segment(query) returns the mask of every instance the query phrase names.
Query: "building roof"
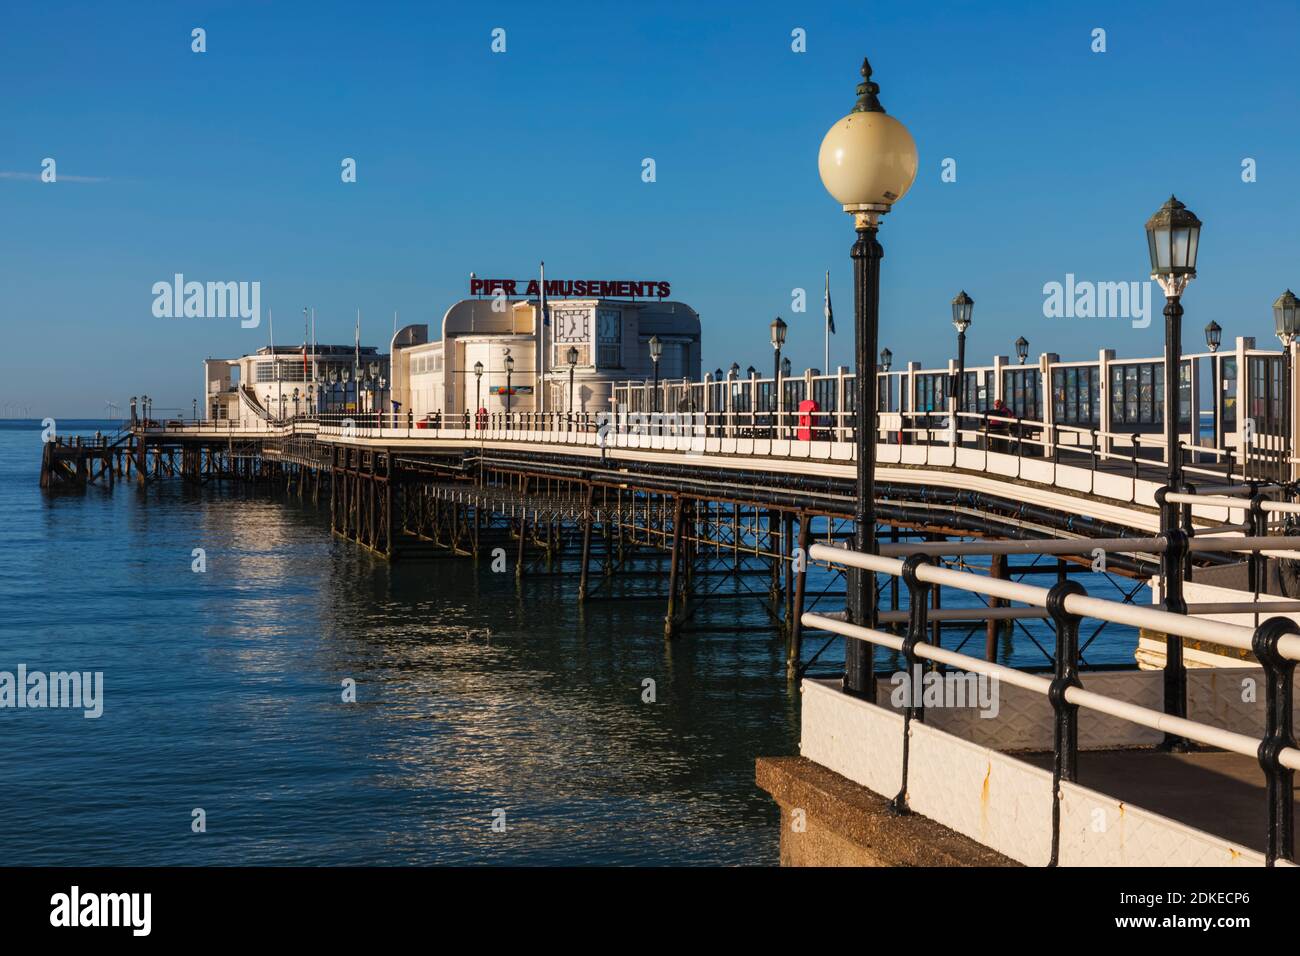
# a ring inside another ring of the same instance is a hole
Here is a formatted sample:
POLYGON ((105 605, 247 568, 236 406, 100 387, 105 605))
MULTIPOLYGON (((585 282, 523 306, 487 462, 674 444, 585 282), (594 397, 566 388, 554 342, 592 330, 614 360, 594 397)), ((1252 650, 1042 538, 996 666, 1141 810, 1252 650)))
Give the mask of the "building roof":
MULTIPOLYGON (((357 350, 356 345, 318 345, 308 345, 308 353, 320 356, 346 356, 355 355, 357 350)), ((291 345, 275 346, 273 350, 268 346, 260 348, 253 354, 269 356, 273 354, 278 355, 286 355, 301 356, 303 351, 303 345, 291 345)), ((372 356, 378 355, 378 348, 374 346, 363 346, 359 347, 361 355, 372 356)))

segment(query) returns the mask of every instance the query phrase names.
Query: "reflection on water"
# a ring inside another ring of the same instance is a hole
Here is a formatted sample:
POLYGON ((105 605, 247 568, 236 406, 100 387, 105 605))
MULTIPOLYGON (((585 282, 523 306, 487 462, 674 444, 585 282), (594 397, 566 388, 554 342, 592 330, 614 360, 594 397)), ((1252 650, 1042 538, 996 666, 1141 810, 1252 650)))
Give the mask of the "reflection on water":
MULTIPOLYGON (((0 551, 0 668, 103 670, 106 712, 94 722, 73 711, 0 711, 6 746, 0 754, 0 838, 8 863, 775 863, 778 813, 753 784, 753 756, 797 752, 797 719, 778 640, 762 634, 691 636, 666 649, 662 636, 663 601, 632 599, 654 587, 642 579, 623 591, 630 599, 575 605, 572 577, 517 579, 459 559, 387 565, 328 535, 328 515, 235 492, 187 492, 179 486, 43 497, 37 485, 39 431, 0 429, 0 508, 7 517, 8 546, 0 551), (206 811, 207 833, 190 833, 194 808, 206 811), (191 572, 192 550, 205 548, 207 573, 191 572), (643 679, 656 681, 657 703, 642 703, 643 679), (357 703, 341 701, 345 678, 356 680, 357 703), (491 829, 495 809, 505 810, 506 833, 491 829)), ((737 620, 736 601, 700 611, 701 624, 737 620)), ((738 619, 757 624, 763 613, 751 602, 738 619)))
MULTIPOLYGON (((765 621, 755 599, 703 604, 692 623, 721 629, 663 642, 661 582, 631 577, 579 608, 572 575, 515 578, 460 559, 386 564, 329 535, 328 513, 234 491, 185 491, 179 484, 44 498, 38 488, 39 430, 0 429, 0 511, 6 515, 7 546, 0 550, 0 668, 103 670, 105 714, 92 722, 76 711, 0 711, 6 747, 0 752, 0 841, 9 864, 464 863, 776 863, 778 811, 753 782, 755 755, 798 753, 798 700, 785 679, 782 643, 771 633, 725 630, 765 621), (190 571, 194 548, 206 549, 206 574, 190 571), (206 811, 207 833, 191 833, 193 809, 206 811), (357 703, 343 703, 343 681, 356 681, 357 703), (656 703, 641 701, 646 678, 655 681, 656 703), (497 809, 505 811, 506 833, 491 829, 497 809)), ((1131 661, 1131 638, 1099 641, 1100 657, 1131 661)), ((810 584, 810 593, 843 589, 827 577, 810 584)), ((827 672, 841 659, 837 643, 823 656, 827 672)), ((808 640, 810 656, 825 636, 808 640)))

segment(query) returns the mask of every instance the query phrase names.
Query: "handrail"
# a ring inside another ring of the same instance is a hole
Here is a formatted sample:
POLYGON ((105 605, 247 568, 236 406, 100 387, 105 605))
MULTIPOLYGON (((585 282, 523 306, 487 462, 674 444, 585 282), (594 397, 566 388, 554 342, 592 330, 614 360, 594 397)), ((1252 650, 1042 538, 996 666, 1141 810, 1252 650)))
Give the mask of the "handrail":
MULTIPOLYGON (((1265 771, 1269 800, 1267 864, 1294 859, 1292 773, 1300 767, 1300 751, 1292 735, 1293 675, 1300 652, 1300 624, 1284 617, 1274 617, 1253 628, 1090 597, 1077 581, 1064 581, 1049 589, 979 574, 935 566, 923 552, 904 560, 819 544, 809 550, 810 559, 900 578, 908 584, 911 619, 906 638, 831 615, 806 612, 799 617, 802 626, 889 648, 904 655, 908 673, 924 659, 993 678, 1049 698, 1054 718, 1052 863, 1056 863, 1060 834, 1060 782, 1075 780, 1078 748, 1077 709, 1082 707, 1164 733, 1257 759, 1265 771), (1265 670, 1265 734, 1259 738, 1183 717, 1186 712, 1185 686, 1181 706, 1171 706, 1171 684, 1167 681, 1164 712, 1085 689, 1077 673, 1079 624, 1085 618, 1154 629, 1167 634, 1204 640, 1255 652, 1265 670), (1057 641, 1053 680, 927 643, 929 586, 937 585, 1046 608, 1056 627, 1057 641)), ((925 707, 909 699, 904 709, 903 736, 906 749, 912 715, 925 707)), ((895 803, 906 802, 908 763, 903 757, 903 783, 895 803)))
MULTIPOLYGON (((1079 595, 1067 595, 1064 600, 1064 609, 1073 614, 1219 644, 1251 651, 1253 630, 1245 626, 1191 617, 1162 610, 1079 595)), ((1048 607, 1049 589, 1032 585, 924 564, 917 569, 918 580, 1041 607, 1048 607)), ((867 554, 817 543, 809 549, 809 559, 901 577, 904 562, 896 558, 867 554)), ((1300 662, 1300 637, 1286 637, 1279 648, 1288 659, 1300 662)))

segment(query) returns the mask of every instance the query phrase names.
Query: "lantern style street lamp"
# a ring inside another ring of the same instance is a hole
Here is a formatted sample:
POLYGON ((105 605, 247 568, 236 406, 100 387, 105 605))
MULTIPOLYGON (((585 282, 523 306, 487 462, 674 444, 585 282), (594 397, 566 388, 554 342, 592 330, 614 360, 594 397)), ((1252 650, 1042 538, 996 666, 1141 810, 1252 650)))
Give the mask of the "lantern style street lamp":
POLYGON ((770 325, 770 340, 774 350, 774 382, 780 378, 781 359, 781 352, 787 337, 788 327, 782 318, 777 316, 770 325))
POLYGON ((1212 403, 1213 427, 1213 443, 1215 448, 1221 447, 1221 431, 1220 426, 1221 420, 1222 390, 1220 374, 1221 363, 1217 355, 1222 340, 1222 328, 1212 319, 1205 327, 1204 331, 1207 346, 1211 355, 1211 378, 1215 389, 1212 403))
POLYGON ((972 324, 973 300, 963 289, 952 301, 952 323, 958 334, 957 369, 956 387, 954 392, 955 398, 955 410, 959 413, 964 411, 965 386, 964 373, 965 339, 966 332, 972 324))
POLYGON ((481 381, 484 371, 484 366, 482 361, 477 361, 473 367, 473 371, 476 381, 475 418, 476 428, 481 427, 479 416, 479 411, 482 407, 481 398, 481 381))
POLYGON ((568 403, 570 422, 572 419, 572 413, 574 405, 574 379, 576 367, 579 356, 576 346, 570 346, 566 354, 567 361, 569 368, 569 399, 568 403))
MULTIPOLYGON (((879 404, 878 409, 885 411, 890 411, 892 390, 888 377, 881 380, 879 404)), ((892 365, 892 351, 885 347, 879 354, 879 368, 881 372, 888 373, 892 365)))
POLYGON ((1289 346, 1300 333, 1300 301, 1291 290, 1287 289, 1273 304, 1273 309, 1276 333, 1283 346, 1289 346))
MULTIPOLYGON (((1187 542, 1179 528, 1179 505, 1167 501, 1167 494, 1184 491, 1179 426, 1180 394, 1182 295, 1188 283, 1195 277, 1201 221, 1173 195, 1146 223, 1152 279, 1158 282, 1165 295, 1164 413, 1167 466, 1167 484, 1157 498, 1160 507, 1161 533, 1169 542, 1161 557, 1161 586, 1164 609, 1173 613, 1187 614, 1183 593, 1184 563, 1187 542)), ((1167 634, 1164 676, 1164 713, 1181 718, 1186 717, 1186 680, 1182 637, 1167 634)), ((1186 750, 1186 740, 1167 732, 1164 743, 1168 750, 1186 750)))
POLYGON ((1211 354, 1217 353, 1221 343, 1222 333, 1222 329, 1215 321, 1211 320, 1204 329, 1207 346, 1211 354))
POLYGON ((660 411, 659 390, 659 363, 662 356, 663 344, 660 338, 656 335, 651 337, 648 343, 650 357, 652 362, 654 378, 652 412, 660 411))
POLYGON ((1023 335, 1018 337, 1014 344, 1016 354, 1020 365, 1024 365, 1027 359, 1029 351, 1029 342, 1023 335))
POLYGON ((515 361, 507 350, 504 360, 507 376, 507 386, 505 398, 506 414, 506 427, 508 431, 511 427, 512 376, 514 371, 515 361))
MULTIPOLYGON (((886 113, 878 98, 879 86, 871 80, 872 69, 865 57, 861 66, 862 83, 857 86, 858 99, 852 111, 835 123, 823 139, 818 156, 819 174, 826 189, 854 219, 857 238, 851 250, 854 272, 855 357, 858 403, 856 429, 855 550, 876 553, 874 483, 876 435, 876 353, 878 344, 880 264, 884 249, 877 239, 879 221, 910 188, 917 173, 918 159, 914 140, 904 125, 886 113)), ((850 570, 846 596, 849 622, 872 628, 877 624, 874 573, 855 568, 850 570)), ((871 646, 861 641, 846 641, 844 691, 874 700, 874 679, 871 646)))
MULTIPOLYGON (((1286 448, 1291 448, 1291 415, 1292 351, 1293 345, 1300 336, 1300 301, 1288 288, 1275 302, 1273 307, 1276 333, 1283 345, 1284 361, 1284 407, 1283 420, 1286 448)), ((1291 470, 1288 462, 1284 467, 1284 480, 1291 480, 1291 470)))
POLYGON ((788 326, 779 315, 770 325, 770 341, 774 350, 773 383, 769 401, 769 410, 772 414, 770 433, 771 438, 778 438, 780 415, 781 417, 782 370, 781 351, 787 336, 788 326))

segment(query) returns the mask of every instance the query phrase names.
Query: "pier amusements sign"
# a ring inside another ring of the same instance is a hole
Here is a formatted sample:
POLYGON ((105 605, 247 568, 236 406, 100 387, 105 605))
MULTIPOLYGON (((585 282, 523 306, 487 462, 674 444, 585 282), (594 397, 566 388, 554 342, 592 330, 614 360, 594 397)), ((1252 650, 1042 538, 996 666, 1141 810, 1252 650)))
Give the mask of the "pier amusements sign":
MULTIPOLYGON (((671 294, 671 284, 665 281, 629 280, 558 280, 546 279, 543 292, 547 298, 581 297, 604 298, 624 297, 629 298, 665 298, 671 294)), ((485 279, 470 277, 470 295, 491 295, 499 293, 509 296, 537 297, 543 289, 538 279, 525 280, 485 279)))

